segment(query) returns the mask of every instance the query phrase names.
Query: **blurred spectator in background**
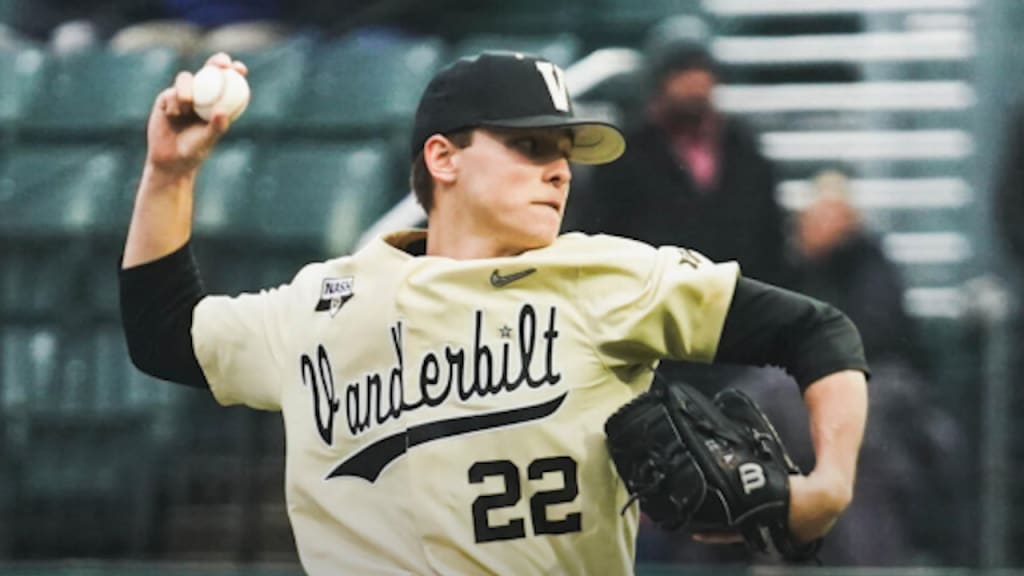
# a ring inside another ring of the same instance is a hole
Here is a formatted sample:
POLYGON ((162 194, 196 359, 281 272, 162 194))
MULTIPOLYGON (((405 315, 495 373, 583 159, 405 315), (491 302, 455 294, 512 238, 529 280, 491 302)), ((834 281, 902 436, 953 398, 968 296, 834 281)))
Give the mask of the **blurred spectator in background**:
POLYGON ((771 165, 759 150, 757 138, 745 125, 715 109, 712 96, 719 79, 716 64, 702 42, 686 37, 660 43, 649 56, 653 87, 642 123, 627 134, 627 153, 618 161, 595 170, 588 185, 577 192, 586 196, 579 211, 570 215, 569 227, 592 233, 612 233, 657 245, 666 244, 692 247, 716 261, 738 260, 745 276, 774 283, 785 283, 783 214, 775 199, 776 179, 771 165))
MULTIPOLYGON (((870 417, 858 472, 858 490, 850 514, 837 525, 821 555, 826 564, 857 565, 908 565, 916 563, 956 562, 955 551, 941 549, 943 541, 962 531, 960 522, 936 522, 936 516, 956 519, 962 502, 956 487, 967 481, 954 463, 963 460, 963 437, 954 420, 937 406, 929 387, 927 362, 914 323, 904 308, 904 286, 897 269, 886 257, 878 240, 867 230, 857 209, 851 202, 848 177, 840 171, 826 169, 814 177, 811 202, 796 215, 794 235, 799 258, 796 288, 842 309, 858 327, 872 370, 870 417)), ((805 468, 812 463, 798 397, 787 399, 759 381, 750 391, 779 414, 773 421, 780 424, 805 468)))
POLYGON ((860 329, 867 356, 873 363, 892 359, 906 361, 919 372, 926 373, 927 364, 915 327, 903 306, 903 283, 895 266, 887 260, 877 239, 865 229, 858 211, 850 202, 847 177, 839 171, 827 170, 818 174, 814 180, 812 201, 796 216, 795 243, 800 257, 796 282, 797 289, 834 305, 845 312, 860 329))
MULTIPOLYGON (((651 90, 638 125, 626 131, 626 153, 616 162, 597 168, 573 190, 578 200, 567 216, 566 228, 622 236, 657 245, 676 245, 692 248, 717 261, 738 260, 744 276, 786 286, 790 277, 785 264, 785 231, 782 211, 775 199, 776 179, 770 162, 760 153, 757 136, 738 120, 715 109, 712 96, 718 81, 717 67, 706 47, 709 34, 703 21, 687 15, 650 30, 646 44, 651 90)), ((762 370, 757 368, 701 365, 677 362, 662 362, 658 372, 669 381, 683 380, 708 392, 762 370)))
MULTIPOLYGON (((847 176, 834 170, 820 172, 813 180, 811 200, 795 217, 794 236, 800 259, 796 276, 797 289, 840 308, 858 326, 872 370, 869 417, 858 470, 857 491, 851 507, 826 539, 820 555, 824 565, 897 566, 961 562, 954 542, 968 542, 960 517, 962 501, 956 488, 968 482, 957 462, 964 462, 962 434, 952 417, 936 407, 923 372, 913 323, 903 308, 903 284, 896 269, 886 258, 875 238, 865 229, 858 211, 850 202, 847 176)), ((813 450, 809 442, 802 400, 790 377, 781 371, 771 370, 732 382, 755 398, 770 418, 802 470, 813 468, 813 450)), ((671 559, 684 563, 745 563, 752 560, 744 548, 729 546, 717 550, 690 543, 677 536, 671 559)))

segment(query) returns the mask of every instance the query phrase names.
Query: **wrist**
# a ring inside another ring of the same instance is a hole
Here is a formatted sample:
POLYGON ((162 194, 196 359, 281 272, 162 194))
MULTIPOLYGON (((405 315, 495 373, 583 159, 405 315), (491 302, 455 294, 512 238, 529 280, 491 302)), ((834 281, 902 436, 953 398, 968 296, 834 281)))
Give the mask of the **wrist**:
POLYGON ((790 505, 788 523, 790 532, 798 542, 807 543, 822 537, 830 531, 850 501, 843 497, 842 491, 835 488, 830 481, 825 481, 822 476, 812 474, 807 476, 799 475, 790 476, 790 505))
POLYGON ((850 504, 853 497, 853 481, 832 467, 822 466, 817 466, 808 477, 808 481, 813 488, 822 509, 833 516, 839 516, 850 504))
POLYGON ((194 182, 198 172, 198 166, 193 167, 179 166, 169 166, 157 163, 147 157, 144 166, 143 175, 143 179, 158 184, 172 185, 179 184, 190 184, 194 182))

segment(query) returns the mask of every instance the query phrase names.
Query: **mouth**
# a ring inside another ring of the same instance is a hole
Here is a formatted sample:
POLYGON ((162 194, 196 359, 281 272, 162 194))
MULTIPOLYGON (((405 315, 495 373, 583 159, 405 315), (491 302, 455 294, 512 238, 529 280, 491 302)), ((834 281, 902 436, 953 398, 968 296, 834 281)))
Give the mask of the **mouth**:
POLYGON ((540 201, 533 203, 535 204, 549 207, 556 211, 556 212, 561 213, 562 206, 560 202, 551 200, 552 201, 540 201))

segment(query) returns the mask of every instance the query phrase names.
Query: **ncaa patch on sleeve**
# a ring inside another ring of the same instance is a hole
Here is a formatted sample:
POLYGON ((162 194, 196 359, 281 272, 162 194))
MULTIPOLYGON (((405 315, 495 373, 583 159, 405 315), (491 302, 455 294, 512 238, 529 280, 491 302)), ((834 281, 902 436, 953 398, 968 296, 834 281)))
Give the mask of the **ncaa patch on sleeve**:
POLYGON ((340 309, 354 294, 353 286, 354 284, 354 278, 350 276, 341 278, 327 278, 323 279, 320 297, 314 311, 328 311, 331 316, 335 316, 340 309))

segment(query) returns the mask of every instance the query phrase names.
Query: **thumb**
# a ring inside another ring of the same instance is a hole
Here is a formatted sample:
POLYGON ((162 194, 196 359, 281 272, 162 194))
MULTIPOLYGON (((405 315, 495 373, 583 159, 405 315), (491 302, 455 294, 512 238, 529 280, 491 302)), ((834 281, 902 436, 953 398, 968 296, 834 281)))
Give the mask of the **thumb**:
POLYGON ((195 151, 201 158, 205 158, 212 150, 224 134, 228 131, 231 121, 225 112, 215 112, 204 125, 195 126, 199 130, 194 135, 194 141, 195 151))

